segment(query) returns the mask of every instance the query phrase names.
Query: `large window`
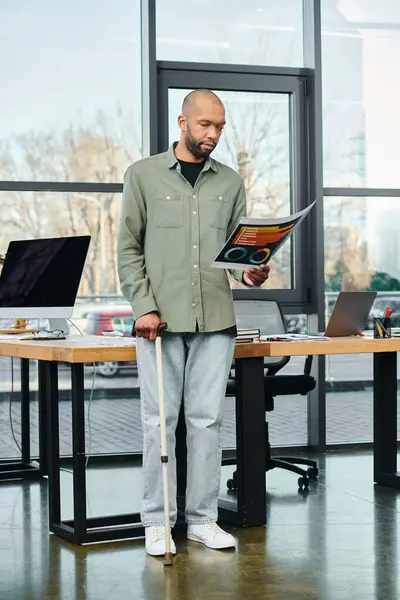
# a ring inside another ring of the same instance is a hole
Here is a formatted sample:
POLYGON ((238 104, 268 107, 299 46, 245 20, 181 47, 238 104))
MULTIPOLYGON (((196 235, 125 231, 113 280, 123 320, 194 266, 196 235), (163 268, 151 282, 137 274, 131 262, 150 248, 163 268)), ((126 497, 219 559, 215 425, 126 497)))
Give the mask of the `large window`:
MULTIPOLYGON (((127 166, 141 157, 143 121, 141 90, 142 83, 141 14, 141 0, 67 0, 17 0, 0 3, 1 34, 0 39, 0 166, 2 225, 0 232, 0 252, 6 252, 9 240, 71 235, 90 234, 92 239, 72 320, 83 334, 102 335, 102 330, 115 328, 130 336, 133 322, 132 309, 120 293, 116 261, 116 241, 121 199, 120 185, 127 166)), ((261 86, 231 88, 212 84, 226 103, 229 123, 215 156, 240 172, 245 180, 249 214, 260 217, 285 215, 308 204, 306 171, 299 163, 306 158, 307 148, 303 144, 306 116, 305 81, 298 71, 283 71, 297 82, 285 84, 283 90, 261 86)), ((189 2, 156 0, 156 44, 156 60, 216 63, 224 65, 244 65, 268 67, 303 67, 303 0, 292 0, 255 2, 195 0, 189 2)), ((93 401, 87 428, 87 450, 91 454, 142 451, 139 393, 136 363, 109 362, 97 365, 93 401)), ((0 457, 18 454, 21 433, 19 384, 20 363, 2 358, 0 366, 0 387, 2 438, 0 457), (11 382, 15 386, 9 411, 11 382), (10 427, 10 412, 15 440, 10 427)), ((282 248, 273 265, 274 274, 267 286, 291 295, 291 309, 300 297, 306 303, 304 268, 305 252, 299 253, 300 238, 296 236, 282 248)), ((269 417, 272 445, 306 444, 306 399, 282 398, 282 409, 269 417), (288 415, 297 415, 290 428, 286 426, 288 415)), ((67 365, 60 365, 60 390, 61 454, 71 453, 70 374, 67 365)), ((224 412, 223 447, 235 446, 234 400, 227 399, 224 412)), ((184 92, 197 86, 197 80, 170 90, 169 107, 172 112, 176 136, 176 118, 184 92)), ((36 395, 32 394, 32 454, 38 453, 36 395)), ((93 379, 92 365, 85 367, 86 401, 90 396, 93 379)), ((37 391, 38 383, 36 364, 31 362, 31 391, 37 391)), ((288 325, 295 331, 305 326, 293 314, 288 325)), ((303 359, 294 359, 288 368, 295 372, 302 369, 303 359)), ((168 119, 168 109, 161 117, 155 109, 149 120, 168 119)))
MULTIPOLYGON (((318 0, 217 0, 154 0, 157 15, 146 33, 148 3, 140 0, 35 0, 0 1, 0 203, 1 209, 0 252, 6 251, 9 240, 90 233, 92 240, 73 319, 84 334, 101 335, 104 328, 115 328, 130 336, 133 311, 120 292, 116 261, 116 243, 123 175, 128 165, 142 156, 142 130, 145 149, 162 150, 179 135, 176 120, 185 93, 197 87, 208 87, 220 95, 227 108, 227 125, 214 156, 239 172, 245 180, 249 215, 262 217, 287 215, 316 199, 324 203, 324 234, 316 211, 303 223, 299 232, 276 255, 266 291, 235 290, 234 295, 275 296, 289 313, 314 310, 317 287, 324 285, 328 319, 339 290, 378 290, 373 311, 394 307, 393 325, 400 327, 400 178, 397 147, 400 129, 400 0, 322 0, 322 56, 312 56, 311 48, 319 52, 312 30, 312 17, 319 26, 318 0), (322 57, 324 200, 317 171, 319 127, 319 74, 300 68, 319 64, 322 57), (320 268, 324 259, 324 279, 317 281, 314 258, 320 268), (142 57, 145 77, 142 112, 142 57), (155 48, 145 48, 148 40, 155 42, 155 48)), ((95 390, 96 411, 92 412, 91 452, 141 451, 136 364, 109 363, 98 366, 95 390), (111 416, 115 417, 108 439, 106 429, 111 416)), ((372 357, 363 355, 326 358, 327 443, 372 440, 372 357)), ((268 415, 272 445, 303 444, 316 428, 316 394, 309 398, 288 397, 277 400, 276 411, 268 415), (307 406, 312 408, 307 431, 307 406)), ((226 401, 223 447, 234 445, 233 399, 226 401)), ((8 425, 8 404, 4 403, 0 417, 5 434, 0 456, 17 450, 8 425)), ((0 400, 8 400, 11 381, 10 361, 0 361, 0 400)), ((18 363, 14 360, 16 393, 12 410, 15 433, 19 435, 18 363)), ((286 315, 291 332, 306 330, 306 316, 286 315)), ((285 369, 287 373, 301 373, 303 359, 293 358, 285 369)), ((60 368, 64 400, 70 383, 68 369, 60 368)), ((69 428, 68 403, 61 403, 62 420, 69 428)), ((86 387, 90 393, 93 370, 86 368, 86 387)), ((32 387, 37 387, 36 369, 31 367, 32 387)), ((322 393, 318 397, 318 409, 326 401, 322 393)), ((70 451, 65 440, 61 452, 70 451)))
POLYGON ((397 152, 400 127, 400 114, 398 108, 400 101, 400 78, 398 67, 400 56, 400 3, 396 0, 385 0, 381 2, 362 0, 322 0, 322 49, 324 120, 324 185, 328 187, 376 187, 395 188, 400 187, 400 171, 398 167, 397 152))
POLYGON ((1 34, 0 39, 0 180, 121 182, 123 173, 129 163, 141 155, 140 48, 140 0, 86 0, 82 3, 78 0, 38 0, 34 2, 18 0, 0 3, 1 34))
POLYGON ((216 2, 211 0, 157 0, 157 60, 242 64, 252 65, 303 66, 302 35, 302 0, 286 0, 280 3, 273 0, 249 0, 245 3, 241 0, 220 0, 216 2))

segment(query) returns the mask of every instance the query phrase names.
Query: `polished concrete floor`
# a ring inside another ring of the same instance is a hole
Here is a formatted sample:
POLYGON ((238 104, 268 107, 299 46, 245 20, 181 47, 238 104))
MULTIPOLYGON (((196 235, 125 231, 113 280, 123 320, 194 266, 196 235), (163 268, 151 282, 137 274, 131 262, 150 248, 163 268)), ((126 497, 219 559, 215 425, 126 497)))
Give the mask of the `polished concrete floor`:
MULTIPOLYGON (((161 561, 146 555, 142 539, 137 540, 77 547, 49 534, 47 527, 47 482, 0 482, 0 600, 240 600, 295 600, 397 600, 400 596, 400 492, 372 484, 372 457, 370 452, 330 453, 319 458, 320 478, 306 497, 298 493, 296 476, 280 471, 268 473, 267 527, 232 531, 239 541, 236 551, 213 551, 187 540, 181 535, 176 536, 178 552, 174 568, 164 568, 161 561)), ((140 505, 141 478, 140 469, 125 467, 118 469, 90 469, 88 473, 88 510, 90 516, 135 511, 140 505)), ((64 517, 70 516, 71 474, 62 471, 64 517)), ((232 468, 225 467, 223 475, 224 483, 232 468)))

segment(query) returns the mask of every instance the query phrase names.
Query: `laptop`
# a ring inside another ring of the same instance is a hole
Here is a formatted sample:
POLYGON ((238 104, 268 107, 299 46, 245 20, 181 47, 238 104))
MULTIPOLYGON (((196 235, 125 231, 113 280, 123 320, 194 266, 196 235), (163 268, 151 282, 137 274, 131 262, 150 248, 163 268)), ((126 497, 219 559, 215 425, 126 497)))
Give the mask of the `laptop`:
POLYGON ((328 337, 342 337, 356 335, 360 335, 365 328, 368 318, 370 312, 378 292, 367 292, 340 292, 338 296, 330 318, 326 328, 325 335, 328 337))

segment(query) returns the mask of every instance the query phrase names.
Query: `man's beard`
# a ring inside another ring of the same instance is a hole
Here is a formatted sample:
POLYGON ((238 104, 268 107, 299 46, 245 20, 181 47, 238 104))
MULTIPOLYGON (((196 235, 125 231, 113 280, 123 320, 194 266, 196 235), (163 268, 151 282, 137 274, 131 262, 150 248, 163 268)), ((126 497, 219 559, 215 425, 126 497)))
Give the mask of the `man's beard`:
POLYGON ((186 132, 185 138, 185 142, 187 147, 192 154, 198 158, 205 158, 210 155, 215 148, 216 144, 209 148, 205 150, 201 150, 201 143, 205 142, 200 142, 195 139, 188 128, 186 132))

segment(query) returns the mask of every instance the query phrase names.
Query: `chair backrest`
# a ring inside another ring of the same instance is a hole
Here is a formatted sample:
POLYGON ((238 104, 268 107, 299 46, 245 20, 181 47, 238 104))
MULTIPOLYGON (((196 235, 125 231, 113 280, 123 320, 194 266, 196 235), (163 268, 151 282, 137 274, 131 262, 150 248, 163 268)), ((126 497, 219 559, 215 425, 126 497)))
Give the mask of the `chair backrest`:
MULTIPOLYGON (((284 316, 278 303, 273 300, 235 300, 234 304, 238 329, 251 328, 259 328, 261 335, 284 334, 287 332, 284 316)), ((283 366, 289 361, 289 357, 265 357, 265 365, 268 367, 279 366, 283 366)))

